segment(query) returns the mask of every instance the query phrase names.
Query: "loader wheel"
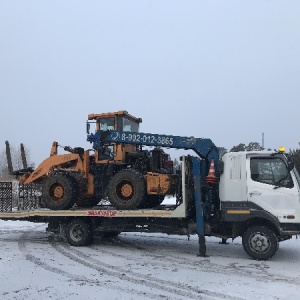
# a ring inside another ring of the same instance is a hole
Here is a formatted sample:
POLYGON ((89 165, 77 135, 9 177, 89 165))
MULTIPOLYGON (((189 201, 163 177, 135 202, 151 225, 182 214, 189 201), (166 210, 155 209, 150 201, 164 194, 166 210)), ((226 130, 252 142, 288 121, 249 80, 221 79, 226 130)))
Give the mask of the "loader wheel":
POLYGON ((93 232, 91 224, 87 221, 82 219, 72 219, 72 220, 68 222, 65 232, 66 238, 68 242, 71 246, 84 246, 88 245, 92 242, 93 238, 93 232))
POLYGON ((118 209, 122 209, 126 210, 139 208, 143 202, 145 197, 146 185, 143 175, 133 170, 121 170, 113 176, 108 185, 108 196, 109 200, 113 206, 118 209))
POLYGON ((77 188, 76 184, 72 178, 66 174, 60 173, 53 175, 46 180, 43 186, 42 191, 42 201, 47 208, 54 210, 62 210, 71 208, 74 204, 76 200, 77 196, 77 188))
POLYGON ((279 246, 279 242, 277 237, 275 233, 266 226, 253 226, 246 230, 242 237, 242 241, 245 252, 251 257, 257 260, 267 260, 271 258, 275 255, 277 251, 279 246))

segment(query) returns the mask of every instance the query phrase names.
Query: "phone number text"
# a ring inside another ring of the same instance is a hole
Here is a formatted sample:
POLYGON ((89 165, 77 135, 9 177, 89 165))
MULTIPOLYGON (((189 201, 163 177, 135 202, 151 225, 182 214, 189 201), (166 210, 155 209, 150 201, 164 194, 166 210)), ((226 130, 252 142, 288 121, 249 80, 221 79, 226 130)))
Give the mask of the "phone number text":
POLYGON ((116 133, 116 135, 112 137, 112 140, 115 140, 127 142, 132 142, 149 144, 162 145, 173 145, 173 141, 174 142, 172 137, 164 136, 145 135, 126 133, 121 133, 123 134, 116 133))

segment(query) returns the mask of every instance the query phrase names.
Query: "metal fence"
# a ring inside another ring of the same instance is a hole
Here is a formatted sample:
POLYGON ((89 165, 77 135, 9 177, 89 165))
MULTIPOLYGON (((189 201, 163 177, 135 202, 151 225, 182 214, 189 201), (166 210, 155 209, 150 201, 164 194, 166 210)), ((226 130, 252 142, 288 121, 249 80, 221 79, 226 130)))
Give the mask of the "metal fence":
POLYGON ((13 199, 12 186, 12 182, 0 182, 0 212, 5 212, 12 211, 12 203, 13 199))
POLYGON ((39 187, 35 184, 29 184, 25 185, 21 184, 13 184, 13 182, 0 182, 0 212, 8 212, 15 208, 18 210, 28 210, 38 208, 40 203, 41 196, 41 192, 39 187))
POLYGON ((30 184, 25 184, 27 185, 19 184, 18 210, 26 210, 38 208, 40 200, 40 192, 37 185, 32 183, 30 184))

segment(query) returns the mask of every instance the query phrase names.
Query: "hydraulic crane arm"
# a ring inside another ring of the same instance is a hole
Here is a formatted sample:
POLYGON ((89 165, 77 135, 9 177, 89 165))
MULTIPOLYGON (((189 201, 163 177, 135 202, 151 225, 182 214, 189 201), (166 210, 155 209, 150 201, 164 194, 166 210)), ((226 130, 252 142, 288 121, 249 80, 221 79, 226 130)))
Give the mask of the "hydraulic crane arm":
POLYGON ((130 144, 150 146, 171 148, 189 150, 193 150, 199 157, 208 161, 209 162, 213 159, 217 165, 219 158, 219 150, 210 139, 177 136, 156 134, 146 133, 132 132, 116 131, 98 131, 94 134, 88 135, 87 140, 92 143, 95 150, 100 148, 103 144, 112 143, 130 144))

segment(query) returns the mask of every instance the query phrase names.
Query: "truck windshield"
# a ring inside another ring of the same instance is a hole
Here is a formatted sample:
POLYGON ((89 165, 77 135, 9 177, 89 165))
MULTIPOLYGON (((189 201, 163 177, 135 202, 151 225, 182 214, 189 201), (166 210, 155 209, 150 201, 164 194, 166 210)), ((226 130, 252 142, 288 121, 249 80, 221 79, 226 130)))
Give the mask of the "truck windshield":
POLYGON ((137 123, 137 122, 126 117, 123 117, 122 119, 123 131, 132 132, 139 132, 139 123, 137 123))
POLYGON ((268 157, 261 157, 257 158, 251 158, 250 162, 251 176, 251 180, 256 181, 263 183, 282 187, 291 188, 293 187, 293 181, 291 176, 283 160, 279 158, 275 157, 272 158, 268 157))

